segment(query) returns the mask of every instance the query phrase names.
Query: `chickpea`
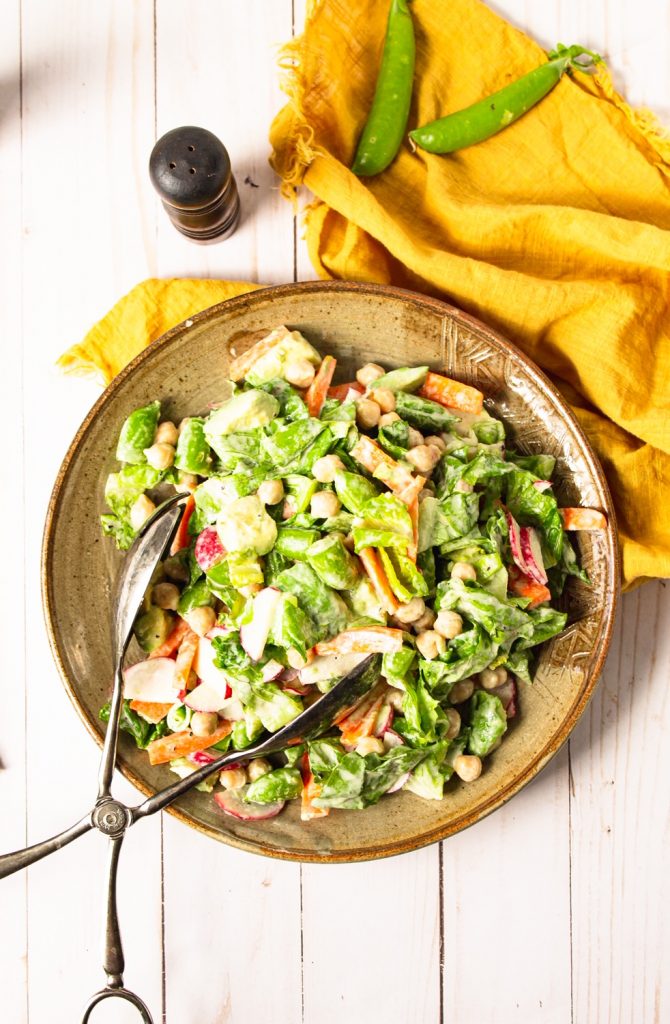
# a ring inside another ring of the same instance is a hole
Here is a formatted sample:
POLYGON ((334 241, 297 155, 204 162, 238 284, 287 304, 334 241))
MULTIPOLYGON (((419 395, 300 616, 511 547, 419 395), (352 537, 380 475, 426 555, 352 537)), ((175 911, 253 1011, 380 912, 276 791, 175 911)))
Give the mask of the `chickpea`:
POLYGON ((209 737, 215 732, 218 726, 218 715, 214 712, 207 712, 197 711, 192 714, 190 725, 191 732, 198 737, 209 737))
POLYGON ((424 444, 411 448, 408 452, 406 458, 416 469, 420 473, 428 474, 434 469, 441 456, 441 450, 432 444, 424 444))
POLYGON ((158 425, 154 439, 154 444, 163 443, 175 446, 178 439, 178 431, 176 425, 171 421, 164 421, 158 425))
POLYGON ((471 564, 457 561, 454 564, 451 570, 451 578, 460 579, 464 581, 475 581, 477 578, 476 568, 471 564))
POLYGON ((219 775, 219 779, 221 786, 225 789, 230 790, 237 789, 245 785, 247 781, 247 773, 244 767, 240 766, 238 767, 232 767, 223 769, 219 775))
POLYGON ((307 388, 313 382, 315 375, 315 368, 307 359, 298 359, 293 362, 288 364, 285 369, 284 376, 288 383, 298 388, 307 388))
POLYGON ((454 708, 450 708, 446 710, 446 715, 449 725, 444 739, 450 740, 454 739, 459 734, 461 727, 461 717, 458 711, 454 708))
POLYGON ((395 410, 396 402, 395 395, 391 390, 383 388, 376 388, 371 391, 369 396, 377 403, 384 414, 389 414, 395 410))
POLYGON ((285 500, 282 509, 282 519, 287 520, 293 517, 297 511, 297 506, 293 497, 289 495, 285 500))
POLYGON ((313 517, 319 519, 325 519, 337 515, 341 508, 341 504, 336 494, 331 491, 324 490, 316 492, 310 501, 310 510, 313 517))
POLYGON ((152 594, 152 603, 159 608, 169 610, 176 610, 178 605, 180 594, 178 587, 173 583, 167 582, 157 584, 153 589, 152 594))
POLYGON ((360 368, 356 374, 356 379, 363 387, 368 388, 373 381, 384 375, 385 372, 383 368, 377 364, 369 363, 360 368))
POLYGON ((400 421, 400 416, 395 412, 389 412, 382 415, 379 420, 379 427, 385 427, 390 425, 394 422, 400 421))
POLYGON ((170 556, 163 564, 163 568, 167 577, 171 580, 184 583, 189 581, 190 574, 188 568, 178 556, 170 556))
POLYGON ((431 629, 436 619, 436 614, 431 608, 426 608, 422 616, 413 623, 413 627, 417 633, 431 629))
POLYGON ((481 685, 485 690, 490 690, 496 688, 499 684, 497 670, 488 668, 479 673, 478 678, 481 685))
POLYGON ((195 608, 188 612, 183 616, 186 621, 193 631, 199 636, 203 637, 212 629, 216 622, 216 614, 211 606, 201 606, 195 608))
POLYGON ((458 480, 454 487, 454 491, 460 493, 468 494, 474 492, 474 486, 471 484, 463 480, 458 480))
POLYGON ((474 691, 474 684, 473 680, 468 678, 455 683, 449 694, 449 699, 452 704, 458 704, 463 703, 471 697, 474 691))
POLYGON ((312 474, 316 480, 322 483, 333 483, 336 473, 344 469, 344 464, 339 456, 330 454, 322 457, 315 461, 312 467, 312 474))
POLYGON ((144 450, 147 462, 151 467, 160 470, 166 469, 173 465, 175 456, 175 449, 173 445, 166 443, 154 443, 152 446, 144 450))
POLYGON ((460 779, 465 782, 470 782, 474 781, 480 777, 482 769, 482 763, 480 758, 475 755, 460 755, 454 759, 454 770, 460 779))
POLYGON ((184 429, 189 422, 192 417, 184 417, 180 422, 177 429, 178 431, 178 436, 182 436, 181 435, 184 429))
POLYGON ((265 505, 274 505, 283 499, 285 494, 282 480, 276 479, 264 481, 258 488, 257 495, 260 501, 265 505))
POLYGON ((260 778, 271 771, 272 767, 269 761, 264 758, 257 758, 249 763, 247 767, 247 774, 249 782, 253 782, 260 778))
POLYGON ((395 613, 395 617, 402 623, 414 623, 422 617, 426 609, 425 603, 423 599, 419 597, 413 597, 408 603, 400 605, 395 613))
POLYGON ((425 438, 425 443, 437 447, 443 453, 446 449, 446 444, 441 436, 435 435, 430 435, 425 438))
POLYGON ((506 669, 502 667, 498 667, 495 671, 496 671, 498 687, 507 682, 508 678, 508 673, 506 669))
POLYGON ((373 736, 361 738, 356 745, 355 750, 361 757, 371 753, 380 754, 384 752, 384 745, 382 739, 373 736))
POLYGON ((378 425, 381 414, 380 406, 375 402, 366 398, 362 398, 356 404, 356 420, 360 429, 371 429, 378 425))
POLYGON ((178 478, 178 490, 186 490, 193 492, 198 485, 198 479, 196 475, 179 471, 178 478))
POLYGON ((463 622, 462 618, 458 613, 448 610, 439 612, 433 628, 443 637, 450 640, 454 638, 463 632, 463 622))
POLYGON ((440 634, 433 630, 427 630, 422 632, 417 636, 416 645, 422 657, 428 660, 432 660, 446 651, 446 641, 440 634))
POLYGON ((420 431, 412 427, 409 427, 408 444, 409 450, 424 444, 424 438, 420 431))
POLYGON ((156 509, 154 502, 144 494, 140 494, 130 509, 130 523, 134 531, 138 531, 156 509))

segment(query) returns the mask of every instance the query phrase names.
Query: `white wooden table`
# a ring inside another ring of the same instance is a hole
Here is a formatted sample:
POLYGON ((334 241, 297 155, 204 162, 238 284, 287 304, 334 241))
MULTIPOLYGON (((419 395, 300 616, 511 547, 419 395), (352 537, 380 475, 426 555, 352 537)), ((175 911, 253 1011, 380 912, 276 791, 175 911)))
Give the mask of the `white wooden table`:
MULTIPOLYGON (((535 783, 486 821, 441 845, 388 861, 352 866, 302 866, 248 856, 210 841, 169 818, 152 818, 128 835, 120 867, 120 910, 127 960, 126 980, 167 1024, 362 1024, 375 1019, 399 1024, 618 1023, 670 1022, 668 822, 670 700, 670 590, 654 582, 623 600, 610 657, 597 693, 569 743, 535 783)), ((0 786, 0 849, 14 849, 59 831, 90 806, 98 753, 65 697, 48 649, 39 601, 39 548, 48 495, 67 444, 98 392, 93 384, 61 377, 53 368, 55 358, 136 282, 150 275, 230 277, 272 283, 313 277, 297 224, 267 163, 269 122, 282 102, 274 64, 277 46, 302 25, 304 0, 4 0, 0 49, 0 184, 2 491, 0 786), (174 232, 151 190, 146 163, 155 137, 188 122, 206 126, 226 140, 242 195, 243 222, 235 237, 221 245, 197 247, 174 232)), ((104 841, 95 834, 0 886, 0 1020, 5 1024, 73 1024, 86 997, 102 984, 100 941, 104 841)), ((605 53, 631 102, 649 104, 670 122, 670 42, 667 4, 656 0, 543 0, 499 0, 496 7, 547 44, 579 42, 605 53)), ((137 1020, 115 1003, 94 1018, 119 1024, 137 1020)), ((132 798, 131 786, 119 779, 118 794, 132 798)))

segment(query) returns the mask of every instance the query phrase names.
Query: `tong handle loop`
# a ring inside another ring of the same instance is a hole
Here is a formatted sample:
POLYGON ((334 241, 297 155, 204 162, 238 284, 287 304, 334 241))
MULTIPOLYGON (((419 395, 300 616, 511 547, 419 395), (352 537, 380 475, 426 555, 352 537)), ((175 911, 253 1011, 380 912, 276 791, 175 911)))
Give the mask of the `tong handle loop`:
POLYGON ((154 1024, 153 1018, 148 1008, 141 998, 134 993, 124 988, 115 988, 110 986, 94 994, 86 1005, 82 1019, 82 1024, 86 1024, 90 1021, 91 1014, 95 1006, 106 999, 113 998, 120 998, 129 1002, 137 1008, 144 1024, 154 1024))

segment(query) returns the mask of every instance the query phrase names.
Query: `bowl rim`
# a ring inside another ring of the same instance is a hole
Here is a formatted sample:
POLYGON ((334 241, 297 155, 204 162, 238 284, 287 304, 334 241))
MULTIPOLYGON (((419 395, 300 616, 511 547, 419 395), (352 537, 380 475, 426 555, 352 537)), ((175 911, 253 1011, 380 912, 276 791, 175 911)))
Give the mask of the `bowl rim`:
MULTIPOLYGON (((612 585, 606 590, 601 634, 586 685, 553 737, 512 780, 484 804, 454 820, 413 837, 380 843, 368 848, 342 849, 321 854, 305 849, 291 851, 252 842, 214 828, 173 804, 166 809, 170 814, 204 835, 243 851, 282 860, 304 863, 350 863, 383 858, 416 850, 448 838, 481 820, 502 806, 538 775, 566 742, 590 700, 601 673, 610 646, 621 588, 621 561, 613 502, 603 469, 579 422, 556 386, 529 357, 493 328, 482 321, 444 300, 395 286, 363 282, 318 280, 260 287, 208 307, 175 325, 141 351, 109 383, 81 423, 61 463, 48 504, 43 533, 40 565, 42 609, 51 651, 66 692, 77 713, 98 746, 102 746, 104 734, 99 731, 97 720, 89 716, 65 667, 55 625, 57 614, 51 583, 52 539, 66 481, 75 458, 100 410, 110 402, 126 379, 176 336, 223 311, 234 312, 271 295, 282 298, 304 293, 359 294, 400 299, 441 315, 455 317, 463 324, 486 335, 511 357, 522 364, 535 385, 553 400, 576 434, 590 473, 603 492, 608 523, 607 531, 608 559, 611 565, 612 585)), ((158 791, 147 785, 123 759, 117 757, 117 769, 146 797, 158 791)))

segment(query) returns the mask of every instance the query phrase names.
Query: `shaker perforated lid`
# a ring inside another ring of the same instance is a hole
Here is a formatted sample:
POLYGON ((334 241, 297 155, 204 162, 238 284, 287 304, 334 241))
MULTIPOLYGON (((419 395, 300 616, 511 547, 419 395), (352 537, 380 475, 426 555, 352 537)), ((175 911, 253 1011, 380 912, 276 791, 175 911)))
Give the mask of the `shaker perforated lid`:
POLYGON ((240 209, 239 197, 227 150, 217 137, 205 129, 193 126, 184 126, 172 130, 161 137, 155 145, 151 154, 149 166, 151 180, 172 223, 184 235, 197 240, 207 240, 229 236, 234 231, 239 219, 240 209))

